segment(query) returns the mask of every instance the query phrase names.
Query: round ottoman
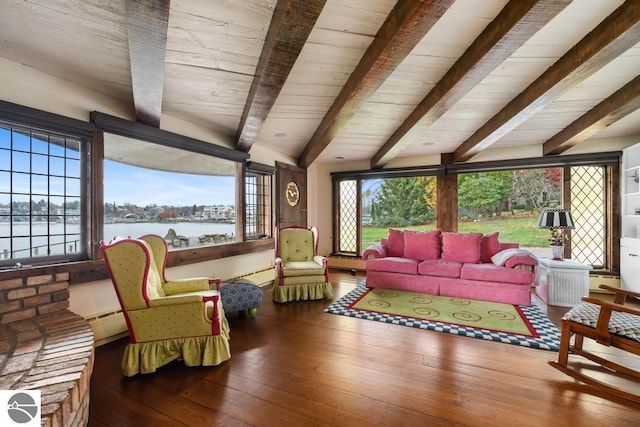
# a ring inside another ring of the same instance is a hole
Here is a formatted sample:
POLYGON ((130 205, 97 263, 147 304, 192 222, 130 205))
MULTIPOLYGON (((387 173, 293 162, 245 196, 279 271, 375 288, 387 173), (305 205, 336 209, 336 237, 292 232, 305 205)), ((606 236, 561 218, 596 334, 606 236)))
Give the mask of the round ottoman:
POLYGON ((242 282, 233 282, 221 285, 220 293, 223 306, 225 313, 236 311, 248 311, 250 315, 255 315, 257 311, 257 307, 262 303, 263 295, 262 289, 256 285, 247 281, 242 282))

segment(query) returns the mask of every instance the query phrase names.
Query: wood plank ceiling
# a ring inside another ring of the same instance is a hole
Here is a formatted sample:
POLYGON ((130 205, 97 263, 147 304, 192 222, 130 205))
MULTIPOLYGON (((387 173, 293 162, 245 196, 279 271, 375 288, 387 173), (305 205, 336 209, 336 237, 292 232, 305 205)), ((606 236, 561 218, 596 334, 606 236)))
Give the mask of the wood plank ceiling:
POLYGON ((457 162, 472 161, 481 151, 492 148, 536 148, 541 155, 602 149, 590 140, 640 135, 640 1, 634 0, 414 0, 138 0, 66 0, 57 2, 37 1, 13 1, 3 9, 0 28, 0 58, 17 62, 129 103, 137 120, 161 128, 164 120, 184 120, 207 128, 224 145, 251 153, 253 146, 262 146, 293 157, 302 168, 321 161, 367 160, 372 168, 383 168, 396 158, 445 154, 457 162))

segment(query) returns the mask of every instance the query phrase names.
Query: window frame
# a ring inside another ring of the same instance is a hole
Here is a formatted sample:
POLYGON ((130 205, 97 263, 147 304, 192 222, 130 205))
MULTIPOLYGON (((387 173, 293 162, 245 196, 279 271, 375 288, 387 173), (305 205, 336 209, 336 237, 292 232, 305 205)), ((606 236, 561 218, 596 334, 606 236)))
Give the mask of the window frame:
MULTIPOLYGON (((619 244, 614 244, 620 240, 620 221, 621 203, 618 183, 620 179, 619 175, 622 152, 618 151, 570 155, 553 155, 536 158, 529 158, 494 161, 463 163, 457 163, 409 168, 398 168, 382 170, 367 170, 336 172, 331 173, 333 193, 333 219, 334 241, 333 254, 337 255, 358 257, 364 248, 359 248, 359 254, 347 254, 341 253, 336 249, 340 247, 340 236, 337 216, 339 212, 339 203, 340 197, 335 193, 339 188, 339 180, 357 179, 359 188, 361 179, 393 177, 406 177, 422 175, 435 175, 438 179, 456 176, 460 173, 485 172, 520 169, 544 168, 551 167, 594 166, 605 166, 606 210, 606 250, 605 258, 607 265, 601 270, 595 270, 599 273, 612 274, 619 270, 619 244)), ((457 207, 456 205, 455 224, 438 226, 446 231, 457 231, 457 207)), ((455 184, 455 195, 457 200, 457 177, 456 180, 449 180, 447 188, 448 198, 451 198, 451 186, 455 184)), ((360 241, 361 218, 358 217, 358 233, 360 241)), ((361 198, 358 198, 358 212, 361 212, 361 198)), ((566 191, 570 183, 565 180, 564 185, 566 191)), ((439 211, 438 218, 439 225, 441 216, 439 211)), ((452 212, 448 217, 453 220, 452 212)), ((438 183, 438 191, 442 187, 438 183)), ((441 206, 440 200, 437 206, 441 206)))
POLYGON ((442 165, 436 165, 434 166, 427 166, 400 168, 396 168, 352 171, 338 172, 331 173, 333 194, 332 215, 332 224, 334 236, 332 254, 337 255, 359 257, 365 248, 362 247, 362 181, 372 179, 399 178, 405 178, 425 176, 433 176, 437 177, 443 175, 446 168, 442 165), (340 195, 338 194, 341 181, 355 180, 357 189, 356 212, 357 217, 356 228, 357 237, 355 253, 341 251, 340 217, 340 195))
MULTIPOLYGON (((108 276, 99 247, 103 234, 103 186, 90 184, 103 182, 104 132, 118 133, 124 136, 144 139, 149 142, 163 144, 235 161, 240 171, 249 157, 247 153, 213 144, 138 123, 96 112, 90 114, 90 123, 80 120, 0 100, 0 120, 21 127, 32 128, 39 131, 66 135, 87 140, 86 146, 91 155, 81 166, 87 178, 82 186, 82 192, 88 203, 84 224, 86 254, 80 259, 70 262, 54 262, 35 263, 19 268, 12 267, 0 270, 0 280, 22 277, 25 269, 36 270, 30 274, 54 274, 61 273, 68 275, 70 284, 106 279, 108 276)), ((234 243, 172 251, 168 254, 167 267, 202 262, 250 253, 263 252, 274 248, 274 238, 266 238, 253 241, 239 241, 234 243)), ((238 190, 236 196, 239 200, 244 200, 244 184, 241 180, 242 173, 238 173, 238 190)))
POLYGON ((275 218, 275 214, 274 193, 276 168, 271 166, 253 162, 247 162, 244 167, 243 180, 243 204, 244 220, 242 233, 244 241, 249 241, 269 238, 273 237, 275 218), (251 176, 255 176, 257 180, 263 180, 269 182, 256 183, 255 202, 256 210, 259 211, 255 216, 255 221, 256 233, 248 233, 248 227, 254 225, 254 221, 249 220, 251 204, 248 201, 250 195, 247 190, 249 184, 248 179, 251 176), (268 208, 261 208, 268 205, 268 208))
MULTIPOLYGON (((13 144, 6 150, 12 158, 17 153, 29 156, 30 168, 23 171, 14 169, 13 161, 10 161, 9 169, 5 171, 9 174, 25 175, 32 184, 34 177, 41 176, 47 178, 47 188, 46 192, 34 190, 31 183, 28 192, 18 192, 11 188, 8 194, 12 200, 16 196, 27 196, 31 205, 35 197, 49 200, 62 198, 66 205, 68 196, 78 200, 80 206, 79 210, 78 233, 68 233, 57 234, 64 238, 63 246, 67 244, 67 236, 77 235, 80 248, 76 252, 67 253, 65 249, 62 254, 42 255, 33 255, 31 246, 27 256, 17 256, 0 260, 0 267, 29 263, 42 264, 57 262, 82 260, 87 258, 88 251, 86 243, 87 230, 86 225, 87 212, 91 209, 90 203, 85 191, 89 177, 86 165, 90 163, 89 138, 45 130, 38 127, 28 126, 7 121, 0 119, 0 126, 9 131, 13 141, 14 133, 21 134, 30 141, 28 150, 17 148, 13 144), (51 173, 48 166, 46 174, 32 170, 34 155, 46 159, 49 167, 53 159, 64 162, 63 170, 57 173, 51 173), (68 140, 78 143, 78 159, 67 157, 68 148, 67 144, 68 140), (50 145, 60 145, 51 141, 54 139, 64 140, 63 154, 56 154, 51 152, 50 145), (70 176, 67 172, 67 161, 78 161, 78 176, 70 176), (78 179, 78 193, 71 195, 68 191, 66 183, 68 179, 78 179), (64 180, 62 194, 50 188, 51 178, 64 180), (47 153, 33 151, 33 140, 39 140, 47 145, 47 153)), ((47 212, 47 242, 51 236, 50 230, 51 222, 49 218, 51 212, 47 212)), ((46 236, 43 234, 36 234, 30 232, 27 237, 30 241, 46 236)), ((66 209, 62 215, 64 219, 63 224, 67 224, 67 214, 66 209)), ((31 207, 27 216, 31 218, 33 214, 31 207)), ((10 234, 7 238, 12 241, 15 237, 10 234)))

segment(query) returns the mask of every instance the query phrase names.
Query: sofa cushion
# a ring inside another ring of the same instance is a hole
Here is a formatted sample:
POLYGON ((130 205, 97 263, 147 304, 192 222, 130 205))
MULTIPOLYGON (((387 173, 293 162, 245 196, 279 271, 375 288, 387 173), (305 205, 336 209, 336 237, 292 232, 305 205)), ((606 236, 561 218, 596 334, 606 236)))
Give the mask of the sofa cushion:
POLYGON ((370 259, 366 260, 365 264, 367 271, 378 271, 411 274, 416 275, 418 270, 418 261, 413 259, 397 257, 384 257, 386 258, 370 259))
POLYGON ((395 229, 389 228, 388 233, 388 240, 387 255, 393 257, 404 257, 404 231, 395 229))
POLYGON ((456 261, 464 263, 478 263, 480 260, 480 243, 482 235, 481 233, 467 233, 445 232, 442 235, 442 259, 446 261, 456 261))
POLYGON ((463 264, 455 261, 446 261, 439 259, 429 259, 421 262, 418 266, 418 274, 427 276, 456 278, 460 277, 461 269, 463 264))
POLYGON ((462 265, 460 277, 462 279, 476 280, 490 282, 494 282, 518 284, 529 285, 534 281, 534 274, 530 271, 522 269, 516 269, 493 265, 495 264, 478 264, 466 263, 462 265))
POLYGON ((404 236, 404 255, 405 257, 422 261, 429 259, 440 259, 440 240, 441 230, 434 230, 426 232, 405 231, 404 236))
POLYGON ((500 232, 495 232, 490 234, 482 236, 480 244, 480 262, 485 263, 492 263, 491 257, 500 251, 500 246, 498 238, 500 232))

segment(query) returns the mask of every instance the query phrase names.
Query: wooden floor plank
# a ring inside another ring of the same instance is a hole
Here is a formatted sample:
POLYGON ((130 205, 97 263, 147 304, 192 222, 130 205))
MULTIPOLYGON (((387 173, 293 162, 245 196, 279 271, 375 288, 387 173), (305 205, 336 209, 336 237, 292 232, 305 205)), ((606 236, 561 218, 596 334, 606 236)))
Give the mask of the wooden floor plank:
MULTIPOLYGON (((328 300, 278 304, 272 302, 271 289, 265 288, 264 301, 255 318, 229 312, 232 358, 217 367, 187 367, 175 361, 152 374, 122 378, 119 361, 127 341, 123 339, 97 348, 95 366, 91 384, 90 426, 119 425, 211 425, 304 426, 415 425, 454 426, 516 425, 525 426, 636 425, 640 406, 607 396, 567 377, 546 364, 558 353, 323 313, 323 309, 332 302, 328 300)), ((331 276, 337 299, 364 281, 364 275, 332 271, 331 276)), ((547 306, 534 295, 534 301, 557 326, 567 308, 547 306)), ((603 355, 640 363, 627 355, 602 347, 597 350, 603 355)))

